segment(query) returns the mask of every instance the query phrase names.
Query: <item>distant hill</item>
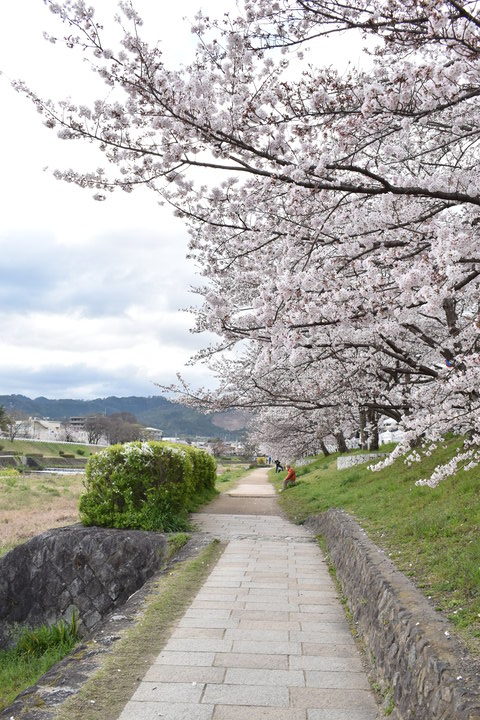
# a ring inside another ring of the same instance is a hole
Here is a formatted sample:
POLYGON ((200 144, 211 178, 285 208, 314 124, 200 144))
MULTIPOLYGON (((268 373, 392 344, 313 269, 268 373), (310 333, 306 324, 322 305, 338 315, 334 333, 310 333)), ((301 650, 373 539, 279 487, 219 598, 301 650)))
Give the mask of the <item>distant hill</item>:
POLYGON ((119 412, 131 412, 143 425, 160 428, 165 436, 191 436, 219 437, 233 439, 241 436, 241 430, 235 422, 233 428, 229 429, 229 423, 224 421, 226 414, 208 415, 172 402, 161 396, 139 397, 110 397, 91 400, 61 399, 50 399, 43 397, 32 399, 22 395, 0 395, 0 404, 7 411, 13 409, 24 412, 30 416, 45 417, 59 420, 67 417, 100 414, 111 414, 119 412))

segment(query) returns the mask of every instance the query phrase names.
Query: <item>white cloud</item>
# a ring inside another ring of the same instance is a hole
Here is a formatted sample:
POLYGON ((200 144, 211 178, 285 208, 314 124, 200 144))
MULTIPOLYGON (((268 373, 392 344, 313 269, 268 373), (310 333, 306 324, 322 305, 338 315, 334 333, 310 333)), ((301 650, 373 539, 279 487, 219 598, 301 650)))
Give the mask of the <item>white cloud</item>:
MULTIPOLYGON (((2 209, 0 220, 0 321, 2 329, 2 348, 0 356, 0 393, 86 397, 111 394, 156 393, 154 382, 168 383, 205 341, 189 332, 194 318, 181 310, 196 302, 189 290, 196 278, 193 265, 185 260, 188 236, 182 223, 166 207, 159 207, 154 197, 142 191, 129 195, 111 195, 106 203, 94 203, 90 192, 56 181, 51 174, 56 167, 96 167, 102 160, 93 147, 62 142, 43 126, 33 107, 9 87, 9 79, 22 78, 38 92, 58 98, 69 94, 86 102, 104 93, 104 87, 72 53, 43 41, 43 30, 62 33, 62 29, 39 0, 25 0, 3 7, 0 49, 0 68, 6 74, 0 78, 0 151, 4 167, 0 181, 2 209)), ((193 48, 193 38, 181 17, 194 14, 202 0, 185 0, 180 4, 142 2, 136 4, 145 15, 147 32, 153 37, 157 31, 172 62, 184 62, 193 48)), ((118 4, 112 0, 96 4, 105 18, 111 17, 118 4)), ((208 380, 204 368, 190 368, 186 374, 202 383, 208 380)), ((223 3, 208 1, 209 10, 224 9, 223 3)))
MULTIPOLYGON (((209 341, 187 332, 194 319, 180 310, 196 301, 188 289, 196 280, 193 265, 185 260, 187 233, 182 223, 145 191, 109 196, 107 203, 93 202, 91 192, 54 180, 51 172, 57 167, 97 167, 103 160, 93 146, 62 141, 44 127, 33 106, 11 89, 9 79, 22 78, 38 93, 57 99, 70 95, 84 102, 104 96, 105 88, 73 51, 43 41, 43 29, 62 35, 62 28, 39 0, 4 3, 0 33, 0 80, 0 154, 2 158, 0 234, 0 314, 2 345, 0 356, 0 394, 16 392, 37 395, 88 397, 106 394, 148 393, 152 381, 171 382, 191 353, 209 341)), ((182 17, 192 17, 200 6, 217 15, 235 7, 234 0, 184 0, 180 3, 135 0, 135 5, 145 19, 145 31, 150 40, 160 38, 167 61, 176 64, 189 62, 195 41, 182 17)), ((324 59, 328 64, 345 56, 338 40, 330 43, 324 59)), ((106 19, 117 10, 117 0, 98 0, 94 4, 106 19)), ((189 369, 188 377, 209 383, 204 367, 189 369)))

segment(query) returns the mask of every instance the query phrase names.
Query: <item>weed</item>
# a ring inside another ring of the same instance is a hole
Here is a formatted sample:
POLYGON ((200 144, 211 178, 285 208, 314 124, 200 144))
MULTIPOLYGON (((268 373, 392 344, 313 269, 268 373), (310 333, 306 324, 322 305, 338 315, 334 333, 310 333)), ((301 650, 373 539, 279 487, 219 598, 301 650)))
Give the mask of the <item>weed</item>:
POLYGON ((47 494, 59 497, 62 494, 56 489, 58 488, 48 486, 44 484, 43 484, 39 486, 39 489, 47 493, 47 494))
POLYGON ((361 477, 360 473, 356 472, 352 473, 349 473, 348 475, 341 479, 340 484, 342 486, 348 485, 351 484, 358 482, 361 478, 361 477))
POLYGON ((187 543, 189 539, 189 535, 185 533, 177 532, 178 533, 173 533, 168 536, 168 545, 167 560, 173 556, 187 543))
POLYGON ((34 629, 24 629, 19 635, 14 648, 0 651, 0 711, 8 705, 20 691, 36 682, 52 665, 69 653, 79 640, 77 619, 74 615, 69 623, 63 621, 51 626, 44 625, 34 629))

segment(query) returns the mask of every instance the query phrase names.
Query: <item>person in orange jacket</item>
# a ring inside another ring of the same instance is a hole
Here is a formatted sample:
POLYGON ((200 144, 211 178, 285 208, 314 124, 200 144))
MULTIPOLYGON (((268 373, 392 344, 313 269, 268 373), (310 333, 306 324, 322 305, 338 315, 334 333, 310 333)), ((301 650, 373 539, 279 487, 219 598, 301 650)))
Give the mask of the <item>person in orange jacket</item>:
POLYGON ((296 483, 296 475, 295 470, 292 466, 288 465, 286 466, 287 470, 287 474, 283 482, 283 490, 287 489, 287 488, 295 485, 296 483))

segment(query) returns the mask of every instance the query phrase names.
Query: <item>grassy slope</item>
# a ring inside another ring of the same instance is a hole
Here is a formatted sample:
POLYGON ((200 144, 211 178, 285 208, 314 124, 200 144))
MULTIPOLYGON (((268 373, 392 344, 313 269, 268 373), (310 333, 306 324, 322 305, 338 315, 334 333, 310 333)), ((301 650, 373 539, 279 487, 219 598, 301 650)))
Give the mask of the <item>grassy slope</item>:
MULTIPOLYGON (((414 486, 417 479, 427 477, 436 464, 446 462, 452 455, 457 441, 449 440, 435 454, 409 466, 400 460, 390 467, 378 472, 368 471, 368 463, 340 471, 336 469, 336 455, 315 459, 310 465, 300 468, 297 473, 300 484, 279 496, 280 503, 292 520, 300 524, 307 516, 335 507, 343 508, 355 516, 376 543, 388 551, 398 567, 412 579, 435 604, 436 608, 445 612, 474 651, 480 653, 480 504, 479 500, 480 480, 480 467, 466 472, 460 471, 434 489, 414 486)), ((271 476, 278 486, 285 473, 276 477, 273 472, 271 476)))
POLYGON ((21 454, 40 453, 46 456, 57 457, 61 451, 68 453, 72 453, 78 454, 78 450, 83 451, 79 454, 85 457, 91 454, 99 451, 105 448, 94 445, 87 445, 79 443, 59 443, 24 440, 15 440, 12 442, 5 438, 0 438, 0 443, 3 453, 11 452, 21 454))

